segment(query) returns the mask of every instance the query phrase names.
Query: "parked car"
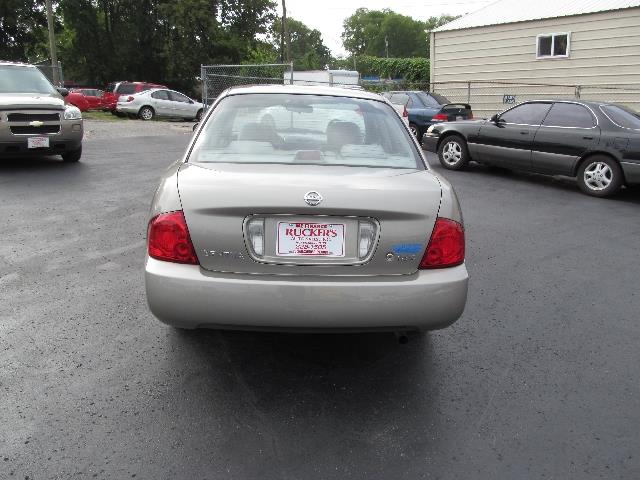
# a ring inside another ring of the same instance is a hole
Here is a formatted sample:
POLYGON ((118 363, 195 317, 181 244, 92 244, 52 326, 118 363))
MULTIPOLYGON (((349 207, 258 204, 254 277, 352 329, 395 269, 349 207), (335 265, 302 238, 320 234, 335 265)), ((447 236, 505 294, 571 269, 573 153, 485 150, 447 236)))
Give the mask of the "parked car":
POLYGON ((442 328, 454 322, 462 313, 466 301, 468 276, 464 261, 464 230, 458 201, 449 183, 428 167, 416 142, 388 103, 377 94, 333 87, 265 86, 231 88, 220 95, 195 132, 184 158, 174 164, 164 175, 154 197, 149 218, 145 274, 148 303, 153 314, 164 323, 183 328, 278 329, 315 331, 389 330, 399 332, 442 328), (271 108, 284 106, 296 122, 284 132, 271 123, 260 121, 271 108), (314 128, 301 114, 313 118, 317 107, 325 110, 326 125, 314 128), (359 111, 363 123, 339 120, 346 112, 359 111))
POLYGON ((204 105, 194 100, 179 92, 166 89, 153 89, 136 94, 120 96, 116 107, 116 111, 124 114, 136 115, 143 120, 151 120, 156 117, 167 117, 193 119, 200 122, 204 109, 204 105))
POLYGON ((640 114, 623 106, 601 102, 556 100, 525 102, 494 116, 489 120, 470 122, 453 122, 431 126, 423 137, 423 145, 428 151, 437 152, 442 165, 449 170, 462 170, 472 161, 513 169, 552 175, 563 175, 575 177, 581 190, 589 195, 604 197, 612 195, 618 191, 623 184, 640 184, 640 114))
POLYGON ((75 106, 65 104, 64 97, 68 93, 66 89, 54 87, 42 72, 33 65, 9 62, 0 62, 0 157, 13 157, 23 155, 61 155, 65 162, 76 162, 81 158, 82 150, 83 122, 80 110, 75 106))
MULTIPOLYGON (((394 109, 402 119, 405 123, 405 124, 411 128, 409 121, 409 114, 405 104, 401 104, 391 103, 394 109)), ((388 96, 383 93, 382 96, 388 100, 389 100, 389 96, 388 96)), ((416 133, 415 128, 410 129, 415 136, 416 133)))
POLYGON ((65 103, 75 106, 82 112, 89 110, 90 104, 88 100, 80 93, 73 90, 69 90, 67 95, 65 98, 65 103))
POLYGON ((99 89, 93 88, 76 88, 69 91, 69 97, 75 94, 81 95, 83 99, 87 102, 87 110, 97 110, 102 109, 104 105, 103 96, 103 91, 99 89))
POLYGON ((145 82, 138 82, 121 81, 117 82, 111 82, 106 87, 103 96, 103 109, 106 111, 110 111, 116 115, 116 107, 118 100, 121 95, 130 95, 154 88, 167 88, 166 86, 162 85, 145 82))
POLYGON ((408 114, 409 125, 416 138, 421 139, 423 134, 430 125, 440 122, 473 119, 473 113, 470 105, 463 103, 453 103, 445 97, 436 93, 417 91, 390 91, 382 94, 394 104, 406 107, 408 114))

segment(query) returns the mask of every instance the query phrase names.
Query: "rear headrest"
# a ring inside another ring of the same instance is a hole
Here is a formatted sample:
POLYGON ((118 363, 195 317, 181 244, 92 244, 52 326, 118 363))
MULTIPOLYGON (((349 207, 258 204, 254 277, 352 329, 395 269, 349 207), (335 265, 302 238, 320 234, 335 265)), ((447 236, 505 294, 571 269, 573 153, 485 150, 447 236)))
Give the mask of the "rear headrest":
POLYGON ((362 134, 358 125, 352 122, 342 121, 333 121, 328 124, 326 133, 327 135, 327 145, 329 150, 339 151, 343 145, 352 144, 358 145, 362 143, 362 134))
POLYGON ((274 128, 268 124, 255 122, 251 122, 244 125, 239 132, 238 140, 245 141, 267 142, 274 143, 279 143, 280 138, 274 128))

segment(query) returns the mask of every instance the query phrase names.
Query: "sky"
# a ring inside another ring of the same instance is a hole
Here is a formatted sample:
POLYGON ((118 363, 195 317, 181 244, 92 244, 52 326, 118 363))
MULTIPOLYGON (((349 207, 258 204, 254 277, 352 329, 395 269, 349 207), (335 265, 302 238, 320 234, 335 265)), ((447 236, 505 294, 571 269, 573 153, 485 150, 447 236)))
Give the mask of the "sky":
MULTIPOLYGON (((331 50, 333 55, 342 55, 346 54, 342 46, 341 37, 343 21, 359 8, 364 7, 370 10, 379 10, 388 8, 398 13, 412 17, 418 20, 425 20, 433 16, 438 16, 442 14, 461 15, 477 10, 496 0, 355 0, 286 0, 287 16, 300 20, 309 27, 320 31, 325 44, 331 50)), ((278 10, 281 15, 282 9, 281 0, 278 0, 278 10)))

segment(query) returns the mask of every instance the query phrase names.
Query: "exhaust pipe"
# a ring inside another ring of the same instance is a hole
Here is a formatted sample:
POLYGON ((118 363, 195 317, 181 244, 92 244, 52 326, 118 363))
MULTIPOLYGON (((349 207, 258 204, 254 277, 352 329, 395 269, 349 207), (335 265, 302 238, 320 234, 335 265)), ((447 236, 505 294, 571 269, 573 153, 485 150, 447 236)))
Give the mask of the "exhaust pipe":
POLYGON ((408 343, 409 339, 407 332, 401 331, 396 331, 394 333, 398 342, 398 343, 403 345, 408 343))

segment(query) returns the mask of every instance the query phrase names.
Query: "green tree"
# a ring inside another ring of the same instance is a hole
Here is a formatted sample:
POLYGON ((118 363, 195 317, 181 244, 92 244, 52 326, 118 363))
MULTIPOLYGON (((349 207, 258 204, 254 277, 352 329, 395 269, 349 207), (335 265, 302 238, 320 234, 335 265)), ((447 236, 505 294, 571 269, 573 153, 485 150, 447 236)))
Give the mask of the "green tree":
MULTIPOLYGON (((299 70, 322 69, 331 61, 331 54, 329 48, 324 44, 321 33, 315 29, 311 29, 302 22, 291 18, 287 18, 288 25, 291 44, 291 54, 295 69, 299 70)), ((282 39, 282 18, 277 18, 272 25, 270 33, 270 39, 272 44, 279 49, 281 58, 284 58, 282 39)))
POLYGON ((44 3, 37 0, 0 0, 0 60, 29 61, 41 60, 47 57, 46 48, 47 43, 46 15, 44 9, 44 3))
POLYGON ((388 9, 380 10, 369 10, 365 8, 360 8, 344 21, 342 38, 344 48, 352 55, 366 55, 370 56, 399 58, 416 57, 429 57, 429 51, 428 36, 426 32, 455 18, 447 15, 431 18, 426 22, 419 21, 407 16, 396 13, 388 9))

